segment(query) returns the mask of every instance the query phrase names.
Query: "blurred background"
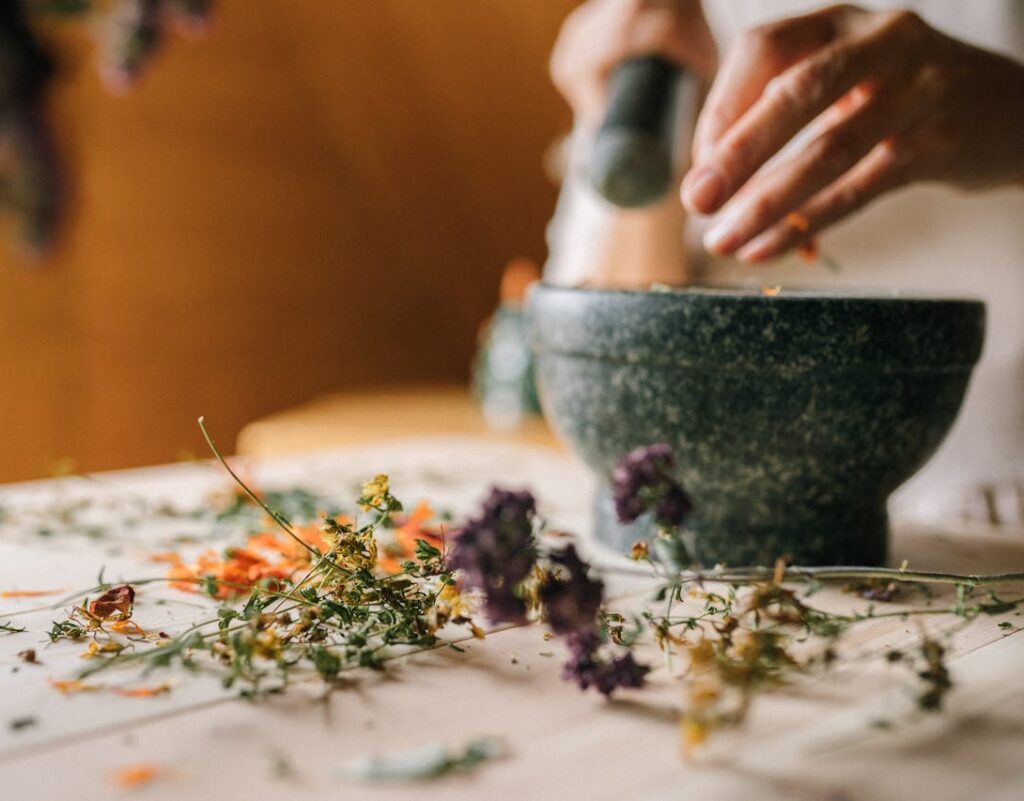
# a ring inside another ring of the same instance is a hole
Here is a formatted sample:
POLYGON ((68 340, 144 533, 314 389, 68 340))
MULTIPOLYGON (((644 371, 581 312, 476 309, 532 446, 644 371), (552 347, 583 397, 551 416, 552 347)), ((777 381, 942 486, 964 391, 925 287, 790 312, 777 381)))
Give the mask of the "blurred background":
POLYGON ((557 190, 544 171, 545 152, 571 122, 547 75, 548 54, 572 0, 388 0, 296 3, 285 0, 221 0, 203 38, 169 38, 151 66, 126 95, 109 92, 96 72, 96 49, 86 21, 50 20, 35 32, 57 64, 45 104, 67 184, 67 206, 51 253, 32 259, 18 251, 10 221, 5 221, 0 261, 0 482, 44 476, 60 469, 93 470, 169 461, 204 452, 194 418, 205 413, 226 445, 246 422, 328 391, 468 380, 479 327, 495 306, 501 270, 511 257, 544 258, 543 233, 557 190))

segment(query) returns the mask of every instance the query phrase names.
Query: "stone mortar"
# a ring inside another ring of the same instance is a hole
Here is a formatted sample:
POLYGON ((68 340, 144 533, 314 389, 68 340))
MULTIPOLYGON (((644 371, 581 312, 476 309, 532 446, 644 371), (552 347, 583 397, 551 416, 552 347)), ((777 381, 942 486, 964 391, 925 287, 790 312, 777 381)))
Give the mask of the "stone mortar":
POLYGON ((703 564, 771 564, 778 556, 800 564, 882 564, 887 553, 887 496, 931 457, 953 423, 984 341, 985 305, 973 300, 784 291, 774 296, 742 290, 615 291, 537 286, 529 297, 530 338, 535 353, 544 409, 555 429, 598 475, 602 483, 595 502, 595 535, 621 551, 652 532, 648 521, 623 526, 615 518, 606 480, 618 458, 637 446, 666 441, 675 450, 678 477, 696 504, 691 524, 703 564))

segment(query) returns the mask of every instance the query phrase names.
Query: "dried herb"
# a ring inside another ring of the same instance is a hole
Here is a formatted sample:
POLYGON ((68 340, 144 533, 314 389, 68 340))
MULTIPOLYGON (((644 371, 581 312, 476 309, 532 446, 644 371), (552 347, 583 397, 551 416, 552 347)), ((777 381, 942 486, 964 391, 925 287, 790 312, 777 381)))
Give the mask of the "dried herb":
POLYGON ((505 748, 499 739, 487 737, 473 740, 463 746, 454 747, 441 743, 433 743, 399 752, 369 756, 348 762, 339 769, 339 775, 345 779, 370 782, 389 782, 431 779, 455 772, 465 772, 477 768, 481 763, 502 756, 505 748))
MULTIPOLYGON (((192 564, 171 558, 167 581, 179 589, 204 592, 211 599, 212 615, 173 635, 145 633, 131 618, 136 589, 154 578, 109 587, 99 575, 93 601, 83 592, 65 620, 53 622, 51 640, 87 641, 89 663, 76 680, 51 682, 62 693, 103 690, 133 698, 168 693, 170 683, 105 686, 84 681, 99 672, 136 666, 146 673, 171 667, 218 674, 224 686, 248 698, 284 691, 298 674, 319 676, 328 691, 341 686, 342 673, 357 668, 383 671, 394 657, 445 645, 460 651, 459 639, 484 638, 477 614, 508 626, 544 622, 569 653, 563 671, 567 680, 607 695, 644 686, 650 671, 637 650, 653 643, 662 651, 668 676, 681 683, 685 701, 681 723, 685 745, 692 749, 718 728, 743 722, 757 694, 843 659, 840 644, 849 631, 865 621, 954 614, 966 625, 977 617, 1019 613, 1024 598, 995 592, 998 584, 1024 581, 1023 574, 965 575, 883 568, 772 566, 701 569, 693 557, 700 546, 685 528, 692 504, 673 476, 672 454, 664 444, 633 451, 616 470, 616 505, 629 520, 649 513, 660 529, 653 542, 634 546, 633 558, 648 563, 657 583, 648 603, 631 613, 609 607, 600 572, 588 565, 570 542, 540 540, 541 521, 530 493, 493 488, 481 511, 447 535, 425 504, 406 514, 384 474, 374 476, 358 493, 355 513, 331 512, 314 523, 295 523, 228 467, 203 425, 212 452, 239 485, 233 497, 261 510, 274 529, 251 531, 244 545, 209 553, 192 564), (858 595, 858 607, 840 614, 814 606, 812 594, 831 581, 858 595), (940 604, 931 587, 954 589, 954 603, 940 604), (884 606, 922 597, 921 606, 884 606)), ((913 672, 920 708, 936 712, 953 686, 943 640, 923 632, 918 646, 882 657, 913 672)), ((434 745, 427 773, 456 769, 479 756, 473 749, 455 752, 434 745)))

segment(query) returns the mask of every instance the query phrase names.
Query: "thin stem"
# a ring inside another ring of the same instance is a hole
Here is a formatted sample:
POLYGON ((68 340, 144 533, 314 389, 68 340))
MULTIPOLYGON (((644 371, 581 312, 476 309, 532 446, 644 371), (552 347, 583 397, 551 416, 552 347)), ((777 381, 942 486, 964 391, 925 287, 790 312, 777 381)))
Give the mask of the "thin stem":
MULTIPOLYGON (((828 566, 814 567, 790 566, 783 571, 783 580, 797 581, 870 579, 874 578, 902 582, 913 582, 956 585, 960 584, 983 585, 1017 582, 1024 582, 1024 573, 966 574, 926 571, 911 571, 894 568, 851 566, 828 566)), ((674 581, 679 584, 695 581, 708 581, 739 584, 744 583, 771 581, 775 575, 775 567, 756 566, 745 568, 716 568, 705 571, 694 570, 682 572, 674 577, 674 581)), ((597 568, 598 572, 636 576, 648 574, 643 570, 624 565, 607 565, 597 568)))
POLYGON ((204 417, 200 416, 198 420, 198 424, 207 443, 216 458, 234 480, 250 499, 266 512, 277 525, 311 554, 317 558, 321 555, 307 543, 296 535, 289 522, 281 515, 270 507, 249 488, 241 478, 237 475, 224 458, 215 444, 205 425, 204 417))

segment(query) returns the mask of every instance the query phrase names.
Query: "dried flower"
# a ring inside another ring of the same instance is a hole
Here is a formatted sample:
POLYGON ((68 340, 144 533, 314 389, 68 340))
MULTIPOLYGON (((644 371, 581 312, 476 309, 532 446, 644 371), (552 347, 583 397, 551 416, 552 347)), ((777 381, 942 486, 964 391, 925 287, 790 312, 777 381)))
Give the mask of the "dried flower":
POLYGON ((650 667, 636 662, 631 652, 609 659, 600 654, 601 639, 595 631, 591 631, 570 635, 568 642, 571 657, 564 667, 563 675, 566 679, 575 681, 583 691, 592 686, 604 695, 609 696, 618 688, 641 688, 650 667))
POLYGON ((89 614, 93 617, 100 620, 127 620, 131 617, 135 594, 134 588, 127 584, 111 588, 103 593, 89 604, 89 614))
POLYGON ((377 474, 372 480, 364 483, 361 489, 362 495, 359 500, 359 505, 363 511, 385 507, 386 502, 390 496, 389 477, 385 474, 377 474))
POLYGON ((28 664, 40 665, 41 663, 38 659, 35 649, 26 649, 17 653, 17 657, 22 661, 28 664))
POLYGON ((125 646, 113 640, 109 640, 102 643, 94 640, 88 644, 88 648, 79 656, 84 659, 91 659, 105 655, 117 654, 123 650, 125 646))
POLYGON ((468 521, 462 529, 455 533, 455 543, 448 562, 450 569, 462 570, 462 582, 465 586, 482 591, 485 597, 484 605, 487 616, 493 623, 506 622, 521 623, 526 621, 527 605, 518 591, 518 585, 529 576, 536 560, 536 547, 533 534, 534 497, 528 492, 508 491, 494 488, 484 504, 481 515, 468 521))
POLYGON ((664 442, 634 449, 617 464, 611 475, 613 493, 618 519, 624 523, 633 522, 646 512, 652 512, 656 523, 662 526, 675 527, 684 525, 692 509, 692 503, 681 486, 672 475, 675 463, 670 447, 664 442))
POLYGON ((537 593, 543 606, 545 619, 556 634, 567 634, 593 630, 596 618, 602 602, 604 586, 603 582, 588 575, 589 566, 580 559, 573 544, 569 544, 562 550, 550 554, 550 561, 564 570, 547 574, 537 593))

